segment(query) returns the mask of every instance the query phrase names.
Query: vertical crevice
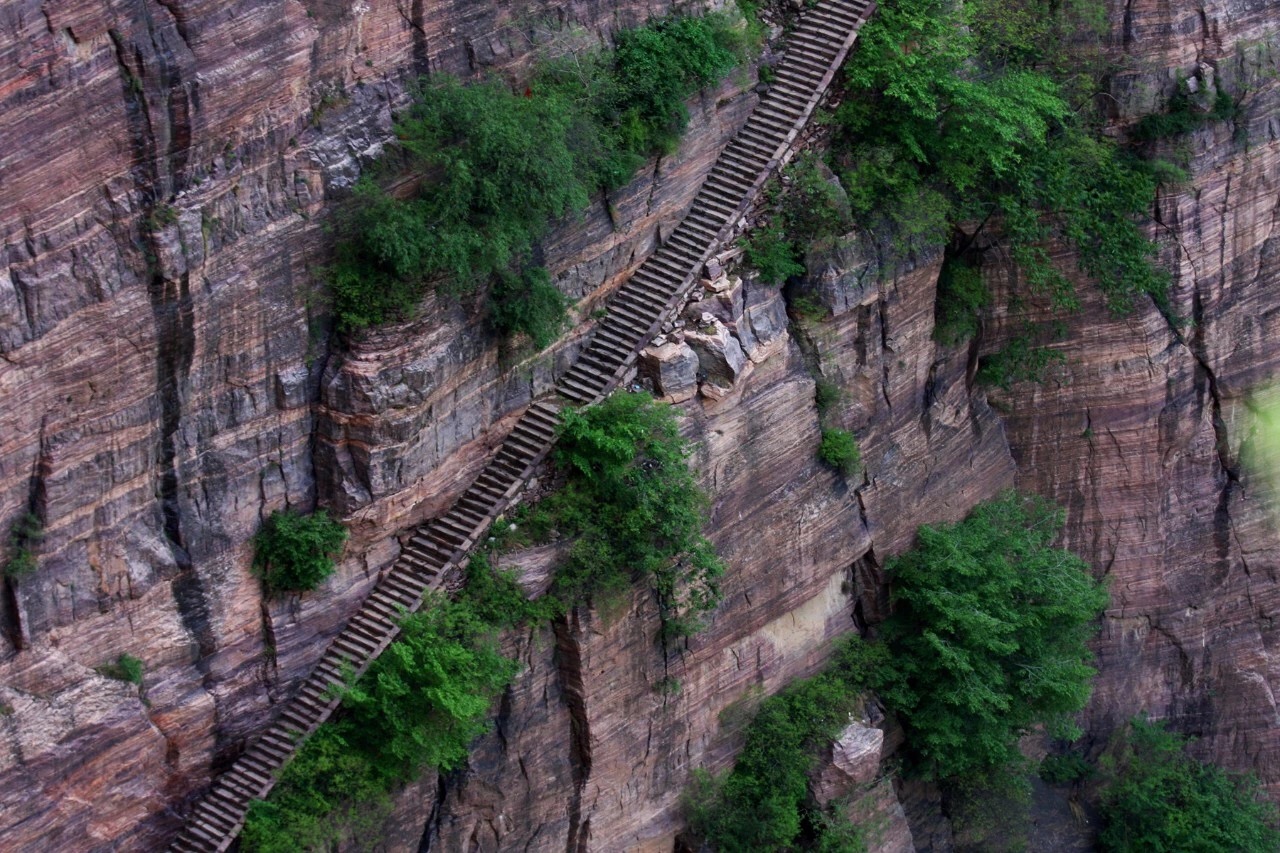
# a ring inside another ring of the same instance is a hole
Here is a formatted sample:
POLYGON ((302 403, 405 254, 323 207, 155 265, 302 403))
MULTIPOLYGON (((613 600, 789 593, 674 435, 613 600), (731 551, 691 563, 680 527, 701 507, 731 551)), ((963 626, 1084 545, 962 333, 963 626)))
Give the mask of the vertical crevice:
MULTIPOLYGON (((0 567, 12 558, 16 549, 29 550, 36 553, 48 522, 47 480, 52 470, 52 457, 46 439, 46 420, 42 419, 38 438, 39 450, 28 480, 28 494, 25 507, 18 517, 13 519, 4 539, 0 541, 0 567)), ((0 597, 0 630, 16 652, 29 646, 29 630, 24 630, 21 605, 19 600, 17 579, 6 574, 0 580, 4 589, 0 597)))
POLYGON ((409 23, 411 31, 413 68, 418 75, 426 75, 430 72, 429 46, 424 25, 424 0, 412 0, 409 23))
MULTIPOLYGON (((130 46, 119 31, 109 31, 121 77, 132 152, 132 177, 139 194, 141 208, 137 218, 156 345, 155 395, 159 406, 159 432, 156 450, 156 495, 162 529, 177 571, 171 583, 172 595, 183 625, 195 641, 201 657, 196 666, 208 676, 206 660, 216 649, 206 591, 194 568, 182 530, 177 444, 183 410, 183 397, 194 354, 194 322, 189 277, 185 272, 175 279, 166 279, 159 267, 158 206, 167 195, 164 186, 171 183, 161 172, 156 133, 146 98, 145 61, 135 46, 130 46)), ((161 86, 168 84, 168 63, 160 61, 161 86)))
POLYGON ((580 632, 579 609, 575 608, 566 616, 556 618, 553 622, 556 645, 557 672, 562 693, 569 713, 570 727, 569 737, 571 770, 573 787, 568 806, 569 825, 565 853, 585 853, 589 839, 589 819, 583 820, 582 813, 583 793, 590 776, 592 767, 591 737, 585 699, 585 690, 582 675, 581 649, 577 638, 580 632))

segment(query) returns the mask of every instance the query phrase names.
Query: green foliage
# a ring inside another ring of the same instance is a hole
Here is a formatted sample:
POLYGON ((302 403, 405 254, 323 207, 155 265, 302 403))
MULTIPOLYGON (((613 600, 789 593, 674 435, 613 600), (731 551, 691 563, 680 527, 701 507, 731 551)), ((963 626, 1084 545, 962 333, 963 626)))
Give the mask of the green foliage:
POLYGON ((484 551, 476 551, 472 555, 465 570, 465 585, 459 596, 459 601, 468 606, 480 621, 496 628, 506 628, 521 624, 541 622, 554 616, 559 612, 558 602, 552 596, 530 600, 517 581, 513 571, 496 569, 491 564, 489 554, 484 551))
POLYGON ((877 690, 905 723, 908 748, 920 772, 932 777, 954 777, 1003 766, 1017 759, 1016 739, 1034 726, 1047 723, 1053 733, 1070 732, 1069 716, 1080 709, 1088 698, 1092 674, 1086 642, 1096 628, 1094 621, 1107 603, 1107 591, 1090 577, 1087 565, 1072 553, 1051 547, 1062 526, 1062 515, 1041 499, 1009 492, 980 506, 958 524, 920 527, 916 547, 888 563, 894 611, 882 628, 892 657, 877 690))
POLYGON ((801 243, 829 241, 849 230, 854 225, 848 199, 838 180, 818 157, 810 152, 803 152, 783 172, 784 181, 780 190, 775 190, 773 199, 784 221, 788 235, 801 243))
POLYGON ((721 853, 751 853, 764 850, 785 850, 805 834, 815 850, 863 850, 860 837, 831 813, 822 813, 808 797, 808 776, 820 748, 830 743, 847 724, 875 670, 884 664, 883 650, 851 637, 842 642, 828 667, 818 676, 797 681, 762 703, 747 731, 745 744, 729 774, 718 779, 698 770, 684 800, 691 830, 721 853))
POLYGON ((468 291, 496 274, 494 323, 501 331, 522 332, 547 343, 559 331, 564 302, 540 273, 514 273, 554 220, 584 208, 597 187, 621 187, 648 155, 672 149, 688 121, 685 100, 735 66, 745 36, 724 14, 699 18, 668 16, 617 36, 617 49, 543 61, 529 85, 516 91, 496 79, 465 86, 443 74, 420 86, 413 102, 395 127, 410 180, 407 194, 392 196, 369 179, 361 180, 339 225, 341 235, 328 278, 340 326, 353 330, 404 317, 433 283, 454 291, 468 291), (515 305, 521 293, 534 297, 531 307, 515 305))
POLYGON ((617 99, 613 106, 618 116, 618 126, 627 149, 636 152, 672 152, 688 120, 685 100, 693 93, 717 81, 738 63, 735 50, 742 45, 726 18, 718 15, 700 18, 674 16, 658 19, 644 27, 619 33, 616 40, 614 71, 617 82, 617 99))
POLYGON ((95 671, 104 677, 126 682, 140 686, 143 681, 145 668, 143 662, 138 658, 126 653, 118 656, 114 662, 103 664, 95 668, 95 671))
POLYGON ((360 734, 339 718, 320 727, 283 769, 268 799, 251 801, 240 839, 241 848, 249 853, 296 853, 300 851, 327 851, 339 842, 359 839, 378 829, 391 806, 388 786, 360 748, 360 734))
POLYGON ((934 338, 945 344, 954 345, 967 340, 977 333, 981 311, 991 302, 991 295, 984 281, 979 267, 955 258, 947 258, 939 275, 934 338))
MULTIPOLYGON (((944 243, 951 231, 969 223, 995 223, 1032 289, 1047 291, 1068 307, 1075 301, 1066 278, 1053 266, 1042 244, 1055 236, 1073 245, 1082 271, 1097 280, 1114 310, 1126 310, 1141 293, 1163 299, 1168 276, 1153 267, 1154 246, 1137 226, 1155 196, 1152 172, 1095 131, 1071 104, 1091 92, 1088 81, 1099 73, 1090 52, 1060 46, 1098 43, 1087 28, 1102 23, 1097 3, 1029 0, 956 4, 941 0, 898 0, 884 5, 860 32, 859 48, 847 68, 849 96, 837 111, 834 156, 856 216, 892 231, 898 252, 944 243)), ((939 333, 954 341, 973 330, 972 312, 983 300, 966 273, 941 292, 939 333)))
POLYGON ((322 511, 305 516, 291 510, 272 512, 255 537, 253 567, 269 593, 310 591, 333 574, 337 558, 347 537, 345 528, 322 511))
POLYGON ((1226 91, 1216 89, 1212 107, 1205 111, 1197 106, 1185 81, 1179 82, 1167 105, 1165 112, 1144 116, 1132 129, 1131 136, 1138 141, 1149 141, 1183 135, 1210 123, 1235 120, 1240 108, 1226 91))
POLYGON ((489 299, 490 316, 494 327, 505 336, 526 335, 537 349, 541 350, 554 341, 568 324, 567 310, 572 302, 554 287, 546 270, 541 267, 526 268, 519 274, 504 270, 497 274, 489 299))
POLYGON ((485 717, 494 699, 517 672, 519 664, 498 654, 494 628, 470 602, 433 598, 419 612, 404 619, 401 634, 344 695, 341 713, 319 729, 285 768, 269 799, 252 803, 241 844, 250 852, 329 848, 340 841, 356 839, 376 826, 390 804, 389 791, 415 778, 426 766, 448 771, 463 764, 471 742, 488 728, 485 717))
POLYGON ((1095 769, 1079 752, 1067 752, 1060 754, 1050 754, 1045 756, 1040 763, 1039 774, 1040 778, 1049 783, 1061 785, 1081 781, 1090 777, 1095 774, 1095 769))
POLYGON ((795 242, 788 237, 782 224, 775 221, 767 226, 751 230, 740 242, 744 250, 743 258, 745 265, 757 271, 761 283, 780 285, 792 277, 804 274, 805 268, 800 261, 800 252, 795 242))
POLYGON ((518 669, 518 664, 499 655, 494 629, 465 603, 440 600, 428 603, 422 610, 404 620, 400 636, 372 665, 364 677, 344 695, 343 706, 354 726, 370 739, 365 750, 381 770, 400 782, 411 780, 422 767, 431 766, 447 772, 464 762, 471 741, 488 728, 484 717, 494 697, 506 686, 518 669))
POLYGON ((8 553, 3 570, 4 575, 11 578, 17 578, 33 574, 37 567, 37 560, 33 549, 44 537, 43 525, 38 516, 31 512, 24 512, 12 525, 8 539, 8 553))
POLYGON ((820 420, 825 418, 835 408, 843 404, 847 395, 837 383, 825 378, 820 377, 815 380, 815 404, 820 420))
POLYGON ((1022 335, 1014 338, 1002 349, 983 358, 980 364, 977 378, 980 382, 996 386, 1008 392, 1016 382, 1042 382, 1050 366, 1061 363, 1066 359, 1062 352, 1044 347, 1034 346, 1028 336, 1022 335))
POLYGON ((701 534, 708 505, 688 466, 689 448, 679 434, 673 410, 646 395, 622 393, 586 410, 565 409, 554 459, 567 476, 564 487, 540 501, 534 527, 554 528, 574 540, 553 584, 553 594, 568 606, 621 593, 634 579, 647 578, 657 592, 664 622, 686 632, 696 626, 696 617, 714 608, 719 600, 718 579, 724 570, 710 542, 701 534))
POLYGON ((813 242, 829 242, 852 228, 852 216, 847 197, 836 179, 815 155, 806 152, 798 157, 784 170, 783 179, 770 185, 767 202, 771 220, 768 226, 754 229, 743 238, 744 262, 759 273, 761 280, 767 283, 779 284, 804 272, 803 257, 806 247, 813 242))
POLYGON ((860 451, 856 439, 852 433, 844 429, 828 427, 822 429, 818 456, 821 461, 839 470, 848 476, 855 473, 860 461, 860 451))
POLYGON ((1280 834, 1276 828, 1280 813, 1266 797, 1255 778, 1228 775, 1219 768, 1196 761, 1184 752, 1184 739, 1163 729, 1161 725, 1139 718, 1132 721, 1113 760, 1104 764, 1105 779, 1100 798, 1105 825, 1099 839, 1101 848, 1109 853, 1157 853, 1164 851, 1239 851, 1243 853, 1271 853, 1280 848, 1280 834))

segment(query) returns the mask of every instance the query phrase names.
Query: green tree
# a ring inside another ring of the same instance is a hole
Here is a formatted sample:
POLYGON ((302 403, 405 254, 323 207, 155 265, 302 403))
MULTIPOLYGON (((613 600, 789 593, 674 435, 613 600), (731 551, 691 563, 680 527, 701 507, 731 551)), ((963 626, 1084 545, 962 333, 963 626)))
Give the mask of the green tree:
POLYGON ((551 282, 549 274, 543 267, 526 268, 519 274, 501 270, 497 275, 489 298, 490 314, 494 327, 505 336, 525 334, 539 351, 551 344, 564 329, 568 322, 567 310, 570 302, 551 282))
POLYGON ((820 460, 850 476, 855 473, 860 460, 860 451, 855 437, 851 432, 838 428, 823 428, 818 453, 820 460))
MULTIPOLYGON (((1053 237, 1074 246, 1080 269, 1096 280, 1114 310, 1127 310, 1140 295, 1163 301, 1169 276, 1153 265, 1155 247, 1138 226, 1155 198, 1156 178, 1152 168, 1125 153, 1090 123, 1090 111, 1075 109, 1095 91, 1089 82, 1103 73, 1096 47, 1102 19, 1093 0, 952 3, 947 0, 896 0, 882 5, 860 33, 858 49, 846 68, 849 96, 837 111, 834 156, 856 215, 895 234, 899 250, 945 243, 956 231, 988 228, 1004 243, 1032 290, 1049 293, 1064 308, 1076 304, 1074 290, 1043 247, 1053 237)), ((939 305, 949 339, 975 328, 963 316, 983 301, 966 280, 953 293, 963 301, 957 306, 939 305)), ((956 241, 976 262, 971 232, 956 241)))
POLYGON ((1043 500, 1010 492, 980 506, 958 524, 920 527, 916 547, 888 563, 893 611, 882 630, 892 658, 877 689, 905 723, 908 747, 920 771, 932 777, 949 777, 974 773, 1011 763, 1018 758, 1016 739, 1036 725, 1047 724, 1053 733, 1068 734, 1070 716, 1087 702, 1093 671, 1086 642, 1096 630, 1095 620, 1108 601, 1106 590, 1091 578, 1086 564, 1072 553, 1051 547, 1062 526, 1062 515, 1043 500))
POLYGON ((689 447, 680 436, 672 409, 643 394, 619 393, 586 410, 563 410, 561 432, 555 453, 556 464, 567 474, 565 486, 542 501, 536 512, 544 529, 552 526, 575 540, 554 581, 553 593, 569 606, 621 592, 634 580, 644 578, 655 586, 668 634, 692 629, 697 616, 713 608, 719 601, 718 579, 724 568, 701 531, 706 519, 707 501, 688 467, 689 447))
POLYGON ((255 536, 253 566, 269 593, 312 591, 334 572, 336 559, 340 554, 348 533, 340 523, 330 518, 324 510, 306 516, 292 510, 273 512, 255 536))
POLYGON ((29 511, 22 514, 14 523, 9 532, 7 553, 3 568, 3 574, 8 577, 15 578, 21 577, 34 573, 37 568, 35 549, 44 536, 43 524, 37 515, 29 511))
POLYGON ((1102 849, 1111 853, 1217 853, 1222 850, 1243 853, 1273 853, 1280 848, 1280 833, 1276 828, 1280 816, 1274 804, 1268 801, 1255 778, 1229 775, 1216 766, 1199 762, 1184 752, 1184 739, 1143 718, 1135 718, 1125 732, 1111 761, 1103 761, 1104 783, 1100 797, 1105 826, 1099 838, 1102 849))
POLYGON ((809 795, 809 775, 820 751, 845 728, 875 670, 884 664, 883 647, 866 645, 855 635, 841 640, 829 665, 817 676, 796 681, 762 703, 746 732, 745 743, 730 772, 718 779, 699 771, 683 800, 692 831, 720 853, 791 850, 799 839, 807 841, 803 849, 846 851, 863 849, 862 839, 846 819, 818 808, 809 795))
POLYGON ((448 772, 465 761, 471 742, 488 728, 485 717, 494 700, 518 670, 518 664, 498 653, 495 627, 481 618, 470 602, 434 597, 425 602, 421 611, 404 619, 401 634, 343 697, 341 712, 316 732, 286 767, 269 799, 252 803, 242 840, 246 850, 268 853, 326 848, 374 829, 390 804, 389 791, 415 778, 427 766, 448 772))
POLYGON ((424 82, 396 126, 398 145, 381 182, 366 177, 356 187, 349 207, 339 219, 340 238, 327 276, 340 326, 350 330, 405 317, 432 285, 452 294, 468 292, 496 275, 494 321, 499 331, 525 332, 548 343, 564 319, 564 303, 539 273, 517 272, 554 221, 586 207, 593 191, 625 185, 646 157, 672 148, 687 124, 686 98, 714 82, 738 62, 741 34, 724 13, 701 17, 667 16, 618 34, 616 50, 577 54, 541 62, 528 85, 514 89, 496 78, 468 85, 445 75, 424 82), (517 291, 529 294, 534 302, 527 311, 512 302, 517 291), (394 196, 380 185, 397 184, 394 196))

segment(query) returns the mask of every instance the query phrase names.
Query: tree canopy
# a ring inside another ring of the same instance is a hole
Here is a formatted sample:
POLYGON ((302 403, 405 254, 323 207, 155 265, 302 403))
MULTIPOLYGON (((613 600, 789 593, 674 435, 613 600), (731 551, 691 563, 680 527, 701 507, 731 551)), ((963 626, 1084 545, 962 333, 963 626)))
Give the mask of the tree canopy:
POLYGON ((1062 515, 1044 500, 1010 492, 977 507, 966 520, 953 525, 921 526, 916 547, 888 563, 893 613, 883 626, 883 636, 891 655, 877 689, 905 723, 908 747, 918 771, 934 777, 963 776, 1017 760, 1017 737, 1042 723, 1061 734, 1070 730, 1069 717, 1087 701, 1093 670, 1086 644, 1109 597, 1078 556, 1051 546, 1062 526, 1062 515))

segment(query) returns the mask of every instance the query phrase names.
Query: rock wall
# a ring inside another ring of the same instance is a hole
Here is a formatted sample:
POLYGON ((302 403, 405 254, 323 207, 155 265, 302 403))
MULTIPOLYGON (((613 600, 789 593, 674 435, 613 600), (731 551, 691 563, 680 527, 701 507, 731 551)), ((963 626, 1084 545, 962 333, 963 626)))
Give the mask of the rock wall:
MULTIPOLYGON (((1119 120, 1126 121, 1162 106, 1179 79, 1187 79, 1210 101, 1215 87, 1229 94, 1240 108, 1234 121, 1209 123, 1188 136, 1158 144, 1157 154, 1188 166, 1189 182, 1161 189, 1153 231, 1173 278, 1170 320, 1148 302, 1128 317, 1109 314, 1089 285, 1081 285, 1085 305, 1070 318, 1064 341, 1043 340, 1066 357, 1045 382, 991 395, 1006 424, 1020 486, 1049 496, 1068 510, 1067 544, 1110 580, 1112 599, 1097 646, 1100 676, 1084 721, 1094 747, 1100 749, 1113 729, 1141 711, 1170 722, 1173 729, 1198 736, 1193 751, 1230 769, 1256 772, 1274 794, 1280 794, 1280 731, 1278 720, 1275 612, 1280 605, 1280 536, 1257 477, 1242 461, 1256 440, 1252 395, 1280 380, 1280 193, 1280 32, 1276 2, 1185 7, 1138 3, 1116 11, 1115 32, 1128 64, 1112 83, 1119 120)), ((1001 318, 983 344, 986 352, 1031 324, 1044 324, 1051 317, 1041 306, 1001 318)), ((1071 257, 1059 253, 1064 270, 1075 267, 1071 257)))
MULTIPOLYGON (((963 517, 970 505, 1013 483, 1014 470, 1000 423, 988 406, 965 389, 965 361, 940 352, 931 340, 937 261, 892 274, 877 284, 875 261, 860 256, 855 245, 832 263, 850 271, 826 283, 833 312, 824 319, 800 323, 800 344, 780 322, 782 294, 757 283, 710 283, 704 299, 691 305, 684 316, 699 319, 647 352, 641 375, 667 375, 654 364, 683 361, 676 349, 689 346, 700 362, 691 386, 674 380, 661 390, 680 399, 684 432, 697 448, 696 465, 714 502, 710 534, 728 567, 723 601, 706 629, 677 650, 660 646, 656 604, 646 591, 603 613, 579 610, 544 632, 512 641, 526 668, 499 710, 496 730, 478 744, 468 769, 438 791, 407 791, 399 810, 433 814, 422 842, 431 850, 670 850, 682 824, 678 799, 694 767, 719 771, 729 766, 758 700, 821 666, 831 640, 884 606, 878 555, 901 549, 922 522, 963 517), (815 368, 850 390, 845 404, 834 416, 859 430, 866 470, 847 478, 815 460, 820 434, 813 393, 815 368), (751 352, 749 364, 723 353, 751 352)), ((861 804, 866 813, 901 816, 890 787, 881 784, 861 804)), ((551 556, 543 551, 510 559, 529 576, 541 577, 551 556)), ((899 819, 885 835, 886 844, 901 845, 909 833, 899 819)))
MULTIPOLYGON (((658 0, 506 3, 128 0, 70 3, 0 2, 0 235, 0 531, 30 509, 45 523, 37 575, 4 582, 0 613, 0 845, 13 850, 159 849, 178 823, 182 806, 263 724, 397 550, 394 532, 446 505, 512 416, 567 363, 588 325, 537 357, 501 349, 469 305, 426 305, 421 319, 334 348, 315 282, 333 204, 385 142, 409 78, 426 71, 519 73, 535 47, 593 40, 671 6, 658 0), (344 514, 354 533, 338 575, 318 594, 265 603, 248 569, 251 535, 271 510, 321 501, 344 514), (93 671, 125 652, 145 661, 142 690, 93 671)), ((1276 0, 1182 8, 1140 1, 1110 6, 1116 55, 1127 59, 1111 86, 1121 125, 1163 102, 1180 75, 1229 92, 1242 109, 1234 123, 1208 125, 1169 152, 1188 156, 1192 181, 1162 193, 1155 232, 1176 275, 1173 311, 1196 322, 1173 326, 1153 308, 1115 319, 1091 295, 1057 346, 1068 358, 1049 383, 986 396, 972 385, 972 353, 939 348, 931 339, 937 259, 886 270, 855 240, 811 261, 811 291, 831 315, 788 328, 777 294, 753 282, 713 288, 696 308, 715 320, 653 353, 653 378, 671 384, 715 507, 712 536, 730 568, 724 604, 707 630, 676 651, 658 646, 655 604, 641 592, 614 612, 583 612, 509 642, 526 666, 466 773, 404 791, 386 834, 389 849, 668 850, 680 826, 677 797, 691 767, 728 767, 749 710, 760 697, 819 666, 831 637, 885 615, 882 559, 906 546, 919 523, 960 518, 972 504, 1015 482, 1068 507, 1068 543, 1112 578, 1113 601, 1098 648, 1102 673, 1085 721, 1097 746, 1127 716, 1144 709, 1202 737, 1195 748, 1229 767, 1255 770, 1280 794, 1272 655, 1279 541, 1242 459, 1253 441, 1249 394, 1277 375, 1277 169, 1280 117, 1276 0), (859 435, 864 471, 848 479, 816 463, 815 374, 846 389, 831 421, 859 435)), ((626 189, 547 240, 548 263, 584 318, 678 218, 719 148, 753 103, 743 77, 698 101, 688 142, 626 189)), ((1043 313, 1034 306, 990 323, 980 345, 988 353, 1043 313)), ((883 781, 871 780, 861 808, 896 815, 883 781)), ((519 558, 532 574, 546 570, 546 554, 519 558)))
MULTIPOLYGON (((393 533, 442 505, 491 440, 485 429, 511 414, 564 363, 559 350, 524 363, 501 351, 472 311, 428 304, 421 321, 337 350, 317 298, 332 205, 390 137, 391 113, 419 72, 519 73, 535 50, 589 44, 670 8, 669 2, 551 4, 250 2, 229 4, 139 2, 1 5, 0 228, 5 248, 0 290, 0 532, 29 509, 44 522, 36 575, 4 580, 0 608, 0 834, 7 849, 154 849, 176 826, 182 802, 233 756, 309 666, 396 549, 393 533), (339 574, 317 595, 265 603, 249 571, 250 539, 264 516, 286 505, 310 509, 319 498, 348 516, 354 535, 339 574), (144 693, 93 671, 125 652, 145 662, 144 693)), ((721 145, 751 106, 745 72, 696 102, 690 141, 610 201, 621 220, 615 230, 601 204, 548 239, 549 264, 586 312, 681 213, 721 145)))

